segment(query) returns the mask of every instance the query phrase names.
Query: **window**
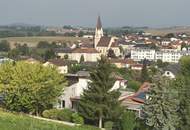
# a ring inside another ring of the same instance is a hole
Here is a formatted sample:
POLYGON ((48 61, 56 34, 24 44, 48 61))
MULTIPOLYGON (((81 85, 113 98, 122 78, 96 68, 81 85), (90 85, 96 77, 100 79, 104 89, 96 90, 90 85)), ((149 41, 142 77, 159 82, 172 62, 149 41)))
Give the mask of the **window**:
POLYGON ((65 108, 65 102, 66 101, 62 100, 62 105, 61 103, 62 106, 60 107, 65 108))

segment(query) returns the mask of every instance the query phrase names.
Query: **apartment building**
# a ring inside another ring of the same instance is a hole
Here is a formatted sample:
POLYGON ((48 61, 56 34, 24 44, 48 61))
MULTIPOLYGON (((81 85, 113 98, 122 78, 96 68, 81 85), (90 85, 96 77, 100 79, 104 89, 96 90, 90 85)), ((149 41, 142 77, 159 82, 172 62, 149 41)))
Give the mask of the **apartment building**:
POLYGON ((174 50, 176 51, 169 50, 171 51, 167 50, 164 50, 156 51, 153 49, 133 49, 135 50, 131 50, 131 59, 133 59, 135 61, 141 61, 145 59, 150 60, 148 61, 153 61, 162 60, 164 62, 174 63, 178 63, 181 57, 185 55, 189 55, 190 53, 186 52, 178 51, 174 50))

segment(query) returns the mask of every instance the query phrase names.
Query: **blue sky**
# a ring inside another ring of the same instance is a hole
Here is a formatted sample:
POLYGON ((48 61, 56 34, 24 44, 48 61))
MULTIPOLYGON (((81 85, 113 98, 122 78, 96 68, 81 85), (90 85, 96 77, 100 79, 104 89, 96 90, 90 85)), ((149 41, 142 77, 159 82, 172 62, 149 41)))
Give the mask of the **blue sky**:
POLYGON ((89 26, 93 27, 96 23, 97 14, 101 14, 102 22, 104 27, 121 26, 141 26, 162 27, 169 26, 190 25, 190 0, 0 0, 0 24, 21 23, 33 24, 44 25, 59 25, 57 26, 66 25, 74 25, 89 26))

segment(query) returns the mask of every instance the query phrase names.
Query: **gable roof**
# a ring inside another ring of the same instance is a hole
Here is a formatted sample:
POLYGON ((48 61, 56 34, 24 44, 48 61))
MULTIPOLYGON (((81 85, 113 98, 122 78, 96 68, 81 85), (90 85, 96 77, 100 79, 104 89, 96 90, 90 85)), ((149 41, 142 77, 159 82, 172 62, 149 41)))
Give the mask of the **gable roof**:
POLYGON ((169 71, 173 73, 175 75, 179 74, 180 72, 181 67, 180 64, 171 64, 167 66, 164 68, 164 71, 169 71))
POLYGON ((122 97, 121 96, 119 100, 122 101, 128 101, 129 99, 133 101, 138 103, 142 103, 143 104, 145 102, 146 98, 146 94, 150 88, 151 86, 151 84, 147 82, 144 82, 140 87, 138 91, 135 93, 131 95, 129 95, 127 91, 126 96, 125 93, 122 97))
POLYGON ((72 53, 100 53, 94 48, 77 48, 73 50, 72 53))
POLYGON ((103 28, 102 27, 102 25, 100 16, 98 16, 96 28, 99 29, 103 28))
POLYGON ((54 65, 59 66, 64 66, 72 64, 77 64, 78 62, 73 60, 69 60, 57 59, 52 59, 48 60, 48 62, 54 65))
POLYGON ((119 47, 118 42, 116 42, 116 41, 112 43, 111 46, 112 47, 119 47))
POLYGON ((108 37, 104 36, 102 37, 101 38, 99 42, 98 41, 97 47, 108 47, 111 40, 111 37, 108 37))

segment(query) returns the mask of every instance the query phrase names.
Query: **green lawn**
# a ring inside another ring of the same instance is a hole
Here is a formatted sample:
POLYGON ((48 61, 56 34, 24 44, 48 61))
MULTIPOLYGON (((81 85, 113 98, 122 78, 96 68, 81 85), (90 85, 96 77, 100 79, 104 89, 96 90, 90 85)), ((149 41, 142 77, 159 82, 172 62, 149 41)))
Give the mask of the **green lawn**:
POLYGON ((43 121, 36 119, 34 119, 30 117, 22 115, 9 113, 1 111, 0 112, 0 130, 98 130, 100 129, 89 126, 79 126, 73 127, 51 122, 43 121))

